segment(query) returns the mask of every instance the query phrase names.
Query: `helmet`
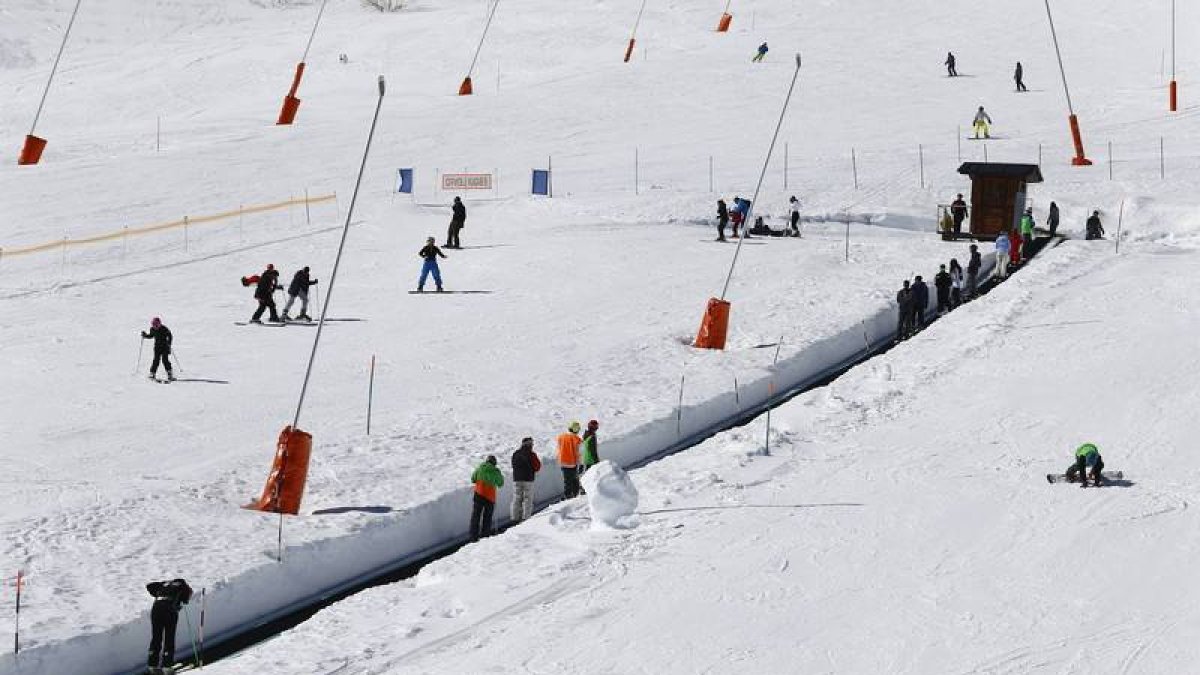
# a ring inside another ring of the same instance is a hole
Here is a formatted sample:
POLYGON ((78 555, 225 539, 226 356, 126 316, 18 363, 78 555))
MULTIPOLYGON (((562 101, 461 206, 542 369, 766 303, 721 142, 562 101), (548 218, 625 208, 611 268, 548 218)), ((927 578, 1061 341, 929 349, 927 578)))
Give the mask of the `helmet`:
POLYGON ((161 326, 161 321, 159 317, 153 317, 150 323, 152 327, 157 327, 161 326))
POLYGON ((266 267, 267 270, 274 270, 274 265, 272 264, 268 264, 266 267))
POLYGON ((580 423, 577 421, 572 421, 568 427, 568 431, 573 432, 571 433, 576 433, 580 431, 581 427, 580 423))
POLYGON ((598 421, 592 418, 587 425, 588 429, 594 430, 598 429, 599 425, 598 421))

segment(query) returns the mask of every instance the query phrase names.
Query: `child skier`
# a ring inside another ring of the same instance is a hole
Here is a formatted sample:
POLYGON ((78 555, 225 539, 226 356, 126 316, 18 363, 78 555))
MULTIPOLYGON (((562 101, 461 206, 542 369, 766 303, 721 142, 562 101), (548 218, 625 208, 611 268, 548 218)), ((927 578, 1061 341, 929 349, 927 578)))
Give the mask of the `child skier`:
POLYGON ((758 63, 762 61, 768 51, 768 46, 766 42, 764 42, 758 47, 756 55, 752 58, 752 62, 758 63))
POLYGON ((492 529, 492 520, 496 498, 496 490, 504 484, 503 476, 497 466, 497 459, 490 454, 474 471, 470 477, 474 485, 473 508, 469 526, 471 542, 476 541, 480 538, 490 536, 492 529))
POLYGON ((171 332, 161 321, 159 317, 154 317, 150 324, 150 330, 141 332, 142 339, 154 339, 154 355, 149 375, 150 379, 157 380, 156 372, 161 361, 165 369, 168 383, 176 379, 169 359, 173 337, 171 332))
POLYGON ((440 249, 436 246, 434 237, 428 237, 425 246, 420 250, 418 254, 424 261, 421 271, 417 291, 422 293, 427 277, 432 274, 438 292, 443 292, 443 287, 440 272, 437 261, 437 257, 446 258, 440 249))
POLYGON ((193 592, 184 579, 175 579, 170 581, 150 583, 146 585, 147 591, 155 598, 151 610, 152 637, 148 655, 148 668, 151 675, 160 675, 171 672, 171 668, 174 664, 174 645, 179 612, 182 606, 190 601, 193 592))
POLYGON ((289 313, 292 306, 296 299, 300 297, 301 303, 300 313, 295 319, 306 321, 313 320, 307 314, 308 293, 309 287, 317 284, 318 280, 310 280, 310 268, 306 266, 295 273, 288 287, 287 291, 289 298, 283 311, 282 317, 284 321, 290 320, 289 313))

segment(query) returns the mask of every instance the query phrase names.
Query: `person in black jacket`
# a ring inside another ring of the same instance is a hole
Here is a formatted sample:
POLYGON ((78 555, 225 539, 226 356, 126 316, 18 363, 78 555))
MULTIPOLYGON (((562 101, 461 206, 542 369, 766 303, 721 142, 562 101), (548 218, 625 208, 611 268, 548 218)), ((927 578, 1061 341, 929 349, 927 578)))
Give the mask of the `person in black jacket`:
POLYGON ((981 269, 982 259, 981 255, 976 244, 971 244, 969 261, 967 269, 966 296, 967 300, 973 299, 977 293, 978 275, 981 269))
POLYGON ((259 275, 254 296, 258 303, 258 307, 250 320, 251 323, 261 323, 261 317, 264 311, 269 309, 269 319, 273 322, 280 322, 273 297, 274 292, 282 287, 278 283, 279 272, 269 263, 263 273, 259 275))
POLYGON ((956 68, 956 58, 952 52, 948 52, 947 57, 944 63, 947 68, 948 76, 953 77, 958 75, 956 68))
POLYGON ((1098 210, 1095 210, 1086 222, 1086 232, 1085 239, 1090 240, 1103 239, 1105 232, 1100 219, 1098 210))
POLYGON ((149 375, 149 379, 157 379, 156 374, 160 361, 166 370, 168 381, 174 381, 173 369, 169 358, 171 351, 173 336, 171 332, 161 321, 159 317, 154 317, 151 322, 149 331, 143 331, 141 335, 143 339, 154 339, 154 356, 149 375))
POLYGON ((718 226, 718 236, 717 241, 725 242, 726 240, 724 232, 729 220, 729 215, 727 206, 723 199, 718 199, 717 204, 718 226))
POLYGON ((150 673, 155 674, 169 672, 164 669, 174 666, 174 652, 175 636, 178 620, 178 614, 182 606, 190 601, 193 591, 184 579, 175 579, 170 581, 150 583, 146 585, 147 591, 155 598, 151 610, 151 623, 152 635, 147 662, 150 673))
POLYGON ((915 279, 912 288, 912 319, 911 328, 913 332, 919 331, 924 325, 924 316, 929 303, 929 290, 923 279, 919 274, 915 279))
POLYGON ((902 288, 896 295, 896 299, 898 307, 898 318, 897 341, 905 338, 909 334, 911 326, 912 304, 912 293, 909 280, 904 280, 902 288))
POLYGON ((1059 208, 1055 202, 1051 201, 1049 208, 1047 219, 1047 223, 1051 237, 1054 237, 1058 226, 1060 217, 1059 208))
POLYGON ((306 267, 296 272, 288 287, 287 291, 289 298, 284 308, 282 316, 284 321, 290 320, 289 311, 298 296, 301 301, 300 314, 295 317, 299 320, 309 321, 313 320, 307 314, 308 293, 309 287, 317 284, 318 280, 310 280, 310 268, 306 267))
POLYGON ((952 282, 951 277, 943 263, 935 277, 935 285, 937 297, 937 310, 940 315, 949 312, 952 308, 950 299, 952 282))
POLYGON ((969 213, 968 207, 961 192, 950 205, 950 210, 953 221, 954 232, 956 236, 961 234, 962 224, 964 220, 968 217, 969 213))
POLYGON ((531 517, 533 508, 533 488, 536 474, 541 468, 540 458, 533 450, 533 438, 525 437, 522 441, 520 447, 513 453, 511 460, 514 489, 511 507, 511 518, 515 524, 531 517))
POLYGON ((461 245, 459 239, 459 233, 465 226, 466 210, 459 197, 455 197, 452 207, 453 214, 449 226, 447 241, 445 247, 449 249, 461 249, 461 245))
POLYGON ((429 237, 425 246, 420 250, 418 255, 424 260, 419 279, 417 292, 422 292, 428 275, 432 274, 436 285, 436 289, 439 293, 443 291, 442 281, 437 261, 437 257, 447 258, 436 245, 434 237, 429 237))
POLYGON ((1018 61, 1015 68, 1014 77, 1017 92, 1027 92, 1028 90, 1023 81, 1023 65, 1018 61))

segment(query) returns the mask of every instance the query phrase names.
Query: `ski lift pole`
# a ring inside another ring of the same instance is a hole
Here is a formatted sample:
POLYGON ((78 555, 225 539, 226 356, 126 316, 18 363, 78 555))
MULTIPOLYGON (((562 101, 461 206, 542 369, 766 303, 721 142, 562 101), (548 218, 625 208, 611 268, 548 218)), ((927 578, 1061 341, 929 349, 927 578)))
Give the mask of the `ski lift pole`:
MULTIPOLYGON (((795 56, 796 65, 788 92, 784 103, 765 159, 758 180, 749 209, 744 216, 744 228, 750 228, 752 213, 759 196, 772 154, 797 82, 801 66, 801 56, 798 52, 795 56)), ((738 242, 720 297, 724 302, 744 239, 744 231, 743 236, 738 238, 738 242)))
POLYGON ((624 62, 628 63, 630 61, 636 41, 636 36, 637 30, 643 15, 647 0, 642 0, 642 2, 632 30, 631 35, 624 57, 624 62))

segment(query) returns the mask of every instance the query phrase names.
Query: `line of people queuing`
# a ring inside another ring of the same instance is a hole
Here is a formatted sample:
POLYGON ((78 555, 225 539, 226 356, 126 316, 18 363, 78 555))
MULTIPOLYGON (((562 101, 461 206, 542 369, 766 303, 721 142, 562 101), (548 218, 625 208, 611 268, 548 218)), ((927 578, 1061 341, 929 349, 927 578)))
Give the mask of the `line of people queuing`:
MULTIPOLYGON (((581 424, 574 420, 556 440, 558 461, 563 481, 563 499, 572 499, 584 493, 579 479, 588 469, 600 461, 598 436, 599 422, 593 418, 580 436, 581 424)), ((498 490, 504 485, 504 478, 495 455, 490 455, 472 471, 470 479, 473 485, 473 506, 469 524, 470 540, 476 541, 493 533, 492 523, 498 490)), ((510 509, 511 520, 515 524, 530 518, 533 512, 534 485, 537 473, 543 468, 540 458, 533 448, 534 440, 526 436, 510 459, 514 489, 510 509)))
MULTIPOLYGON (((956 258, 950 260, 949 265, 941 264, 934 280, 937 316, 942 316, 975 297, 978 292, 978 278, 983 260, 976 244, 969 246, 970 256, 965 271, 956 258)), ((925 318, 930 302, 930 288, 921 275, 917 275, 912 282, 905 280, 896 296, 898 312, 897 342, 912 336, 925 327, 925 318)))

